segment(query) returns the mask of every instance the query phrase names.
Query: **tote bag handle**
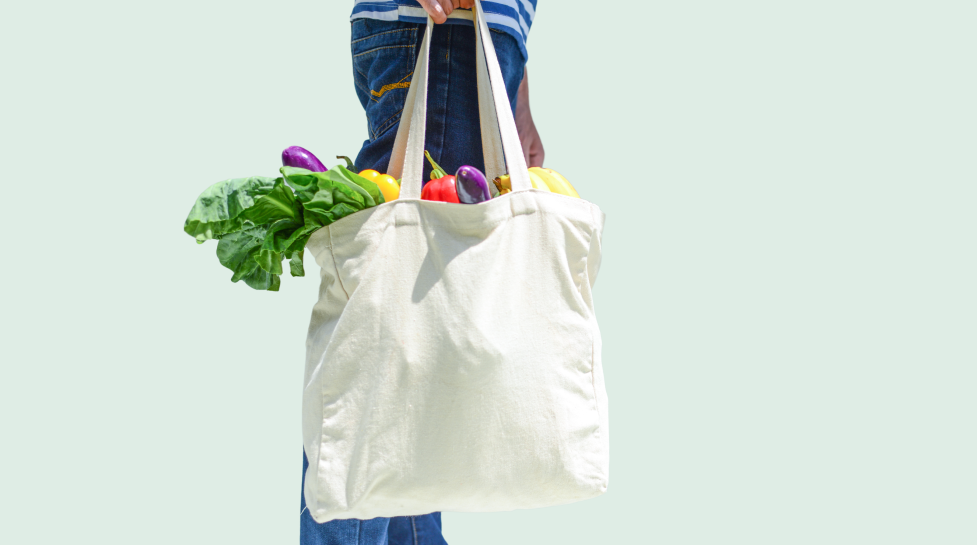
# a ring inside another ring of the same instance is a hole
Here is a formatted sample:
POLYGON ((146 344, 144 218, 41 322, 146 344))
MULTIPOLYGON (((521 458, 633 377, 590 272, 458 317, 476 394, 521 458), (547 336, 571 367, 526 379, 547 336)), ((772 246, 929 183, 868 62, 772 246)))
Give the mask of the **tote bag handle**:
MULTIPOLYGON (((479 114, 486 176, 489 180, 506 173, 507 163, 513 191, 527 190, 532 187, 501 70, 480 1, 476 0, 473 12, 476 38, 476 61, 479 114)), ((425 33, 404 108, 387 172, 392 176, 402 179, 400 199, 420 199, 423 173, 430 46, 434 22, 428 17, 425 33)))

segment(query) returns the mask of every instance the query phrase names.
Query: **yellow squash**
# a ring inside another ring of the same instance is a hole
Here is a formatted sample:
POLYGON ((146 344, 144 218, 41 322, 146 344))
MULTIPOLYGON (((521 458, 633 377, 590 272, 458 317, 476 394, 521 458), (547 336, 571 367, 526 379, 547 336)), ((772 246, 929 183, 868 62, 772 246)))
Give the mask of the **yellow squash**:
MULTIPOLYGON (((545 169, 537 167, 529 168, 530 179, 533 187, 540 190, 570 196, 576 198, 580 198, 580 196, 569 182, 561 175, 557 172, 551 169, 545 169)), ((504 175, 495 179, 494 182, 501 196, 511 191, 511 181, 509 175, 504 175)))
POLYGON ((548 192, 552 192, 551 188, 541 176, 532 169, 530 169, 529 172, 530 177, 533 188, 548 192))
POLYGON ((561 175, 557 172, 551 169, 537 167, 529 168, 530 173, 535 173, 547 183, 552 192, 577 198, 580 198, 579 195, 570 183, 561 175))

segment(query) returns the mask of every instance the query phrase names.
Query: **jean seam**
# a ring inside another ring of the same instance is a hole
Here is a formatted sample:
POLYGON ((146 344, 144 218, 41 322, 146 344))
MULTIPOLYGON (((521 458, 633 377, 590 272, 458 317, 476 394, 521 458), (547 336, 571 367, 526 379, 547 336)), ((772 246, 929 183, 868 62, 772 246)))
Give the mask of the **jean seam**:
POLYGON ((416 26, 412 31, 410 42, 415 46, 410 49, 409 55, 409 67, 412 71, 416 68, 417 44, 417 35, 418 29, 416 26))
POLYGON ((376 140, 379 136, 385 132, 396 122, 395 118, 398 118, 402 113, 404 108, 402 108, 399 110, 389 118, 379 125, 378 129, 372 129, 371 131, 373 134, 373 139, 376 140))
MULTIPOLYGON (((450 58, 453 29, 449 26, 447 30, 448 34, 446 40, 447 48, 446 46, 445 77, 448 83, 445 86, 443 97, 443 104, 447 105, 449 100, 448 91, 451 87, 452 66, 450 58)), ((439 150, 439 156, 443 155, 445 147, 447 127, 447 123, 442 123, 442 131, 440 135, 439 150)))
POLYGON ((412 44, 413 45, 405 45, 385 46, 377 47, 361 53, 353 55, 353 59, 354 58, 378 51, 386 49, 399 48, 413 48, 416 46, 412 44))
POLYGON ((370 94, 370 90, 354 78, 354 86, 355 86, 359 89, 365 94, 369 96, 370 94))
POLYGON ((409 32, 414 29, 408 28, 386 31, 375 34, 361 38, 351 41, 351 45, 355 44, 368 39, 388 34, 400 32, 409 32))
POLYGON ((419 543, 416 526, 416 521, 415 517, 411 516, 410 519, 412 527, 414 538, 414 545, 419 545, 419 543))

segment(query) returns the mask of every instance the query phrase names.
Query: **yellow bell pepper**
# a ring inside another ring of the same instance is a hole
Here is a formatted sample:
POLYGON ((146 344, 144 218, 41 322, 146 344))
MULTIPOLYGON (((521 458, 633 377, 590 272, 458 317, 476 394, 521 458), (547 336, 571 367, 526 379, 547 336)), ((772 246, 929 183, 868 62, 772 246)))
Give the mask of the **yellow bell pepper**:
MULTIPOLYGON (((358 175, 369 180, 377 185, 386 203, 398 199, 400 191, 400 182, 389 175, 381 173, 373 169, 368 169, 359 172, 358 175)), ((337 159, 344 159, 347 164, 347 169, 355 172, 355 167, 351 159, 347 156, 337 156, 337 159)))
POLYGON ((377 185, 384 197, 385 203, 399 198, 400 187, 396 180, 391 176, 386 174, 382 174, 375 170, 371 169, 360 171, 359 175, 371 181, 377 185))

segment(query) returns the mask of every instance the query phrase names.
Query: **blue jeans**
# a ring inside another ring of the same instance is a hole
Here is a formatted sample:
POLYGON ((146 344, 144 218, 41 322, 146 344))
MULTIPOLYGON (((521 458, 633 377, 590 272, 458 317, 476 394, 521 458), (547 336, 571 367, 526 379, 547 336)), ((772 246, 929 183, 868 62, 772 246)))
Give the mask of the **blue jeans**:
MULTIPOLYGON (((366 114, 369 139, 365 141, 355 161, 357 170, 370 169, 386 172, 418 52, 424 35, 424 25, 366 19, 358 19, 352 23, 351 44, 356 92, 366 114)), ((479 123, 475 65, 475 36, 473 27, 457 25, 437 25, 433 31, 429 71, 428 115, 425 146, 437 162, 450 174, 463 165, 472 165, 484 171, 479 123)), ((306 508, 304 493, 301 503, 301 545, 447 545, 441 534, 441 513, 407 517, 337 520, 321 524, 315 522, 306 508)), ((524 74, 525 61, 514 38, 494 29, 491 34, 504 77, 511 107, 515 111, 517 90, 524 74)), ((303 452, 303 488, 308 461, 303 452)), ((428 181, 431 167, 427 164, 423 179, 428 181)))
MULTIPOLYGON (((355 86, 358 98, 365 109, 369 139, 365 141, 355 161, 357 169, 370 168, 386 172, 413 70, 424 34, 424 25, 363 19, 352 22, 352 49, 355 86)), ((437 25, 433 31, 429 68, 428 110, 425 146, 432 156, 450 175, 461 166, 470 165, 484 171, 479 123, 476 77, 474 27, 459 25, 437 25)), ((516 106, 517 91, 524 73, 525 61, 514 38, 500 31, 491 30, 490 34, 499 60, 513 112, 516 106)), ((431 165, 425 164, 423 180, 429 180, 431 165)))
MULTIPOLYGON (((368 520, 347 519, 343 520, 335 520, 322 524, 315 522, 307 509, 303 492, 301 502, 300 529, 300 545, 448 545, 441 534, 441 513, 435 513, 417 516, 386 518, 376 518, 368 520)), ((303 451, 303 490, 304 486, 305 473, 309 465, 307 457, 303 451)))

